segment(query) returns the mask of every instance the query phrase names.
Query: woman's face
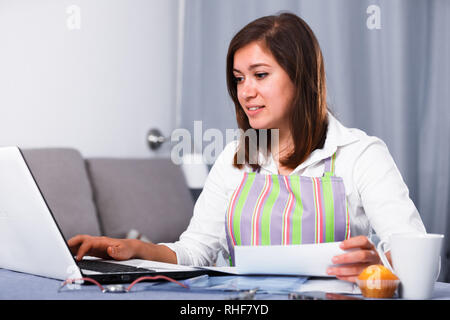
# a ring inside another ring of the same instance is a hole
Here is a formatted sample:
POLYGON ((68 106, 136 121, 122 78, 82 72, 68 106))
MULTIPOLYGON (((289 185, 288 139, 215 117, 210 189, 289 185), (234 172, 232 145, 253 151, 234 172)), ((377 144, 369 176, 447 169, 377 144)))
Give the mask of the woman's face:
POLYGON ((236 51, 234 57, 233 71, 237 86, 238 99, 249 120, 250 126, 255 129, 280 129, 289 128, 291 104, 294 96, 295 87, 288 75, 275 59, 268 49, 259 42, 253 42, 236 51))

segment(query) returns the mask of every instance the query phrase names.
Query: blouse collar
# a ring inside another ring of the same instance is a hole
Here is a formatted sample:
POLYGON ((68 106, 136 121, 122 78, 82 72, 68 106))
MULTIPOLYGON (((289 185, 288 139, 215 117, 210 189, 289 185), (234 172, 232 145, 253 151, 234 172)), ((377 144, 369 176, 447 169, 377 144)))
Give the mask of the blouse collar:
MULTIPOLYGON (((328 111, 328 121, 327 136, 323 148, 314 150, 306 160, 294 169, 290 174, 294 174, 299 171, 331 156, 336 152, 337 148, 354 142, 360 139, 353 133, 351 129, 345 127, 328 111)), ((260 167, 274 174, 278 174, 278 168, 271 154, 270 154, 266 162, 260 167)))

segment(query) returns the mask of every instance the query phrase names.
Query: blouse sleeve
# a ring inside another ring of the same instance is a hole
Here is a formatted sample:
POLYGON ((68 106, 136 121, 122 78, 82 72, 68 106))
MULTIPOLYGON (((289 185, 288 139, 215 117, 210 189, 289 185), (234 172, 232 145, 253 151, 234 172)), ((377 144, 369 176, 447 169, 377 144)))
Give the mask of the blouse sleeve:
POLYGON ((230 143, 218 157, 209 173, 202 191, 195 204, 193 214, 188 227, 181 235, 178 241, 174 243, 160 243, 167 246, 177 254, 177 264, 199 266, 212 265, 216 261, 218 254, 222 249, 226 250, 225 225, 225 214, 229 199, 228 195, 229 191, 227 186, 230 180, 230 175, 235 171, 231 163, 234 153, 235 147, 234 143, 230 143))
POLYGON ((364 210, 374 230, 381 240, 389 241, 389 236, 394 233, 413 232, 425 233, 426 232, 418 211, 413 202, 409 196, 409 190, 404 182, 398 169, 384 142, 374 137, 373 141, 366 146, 356 161, 353 171, 354 178, 361 200, 364 210))

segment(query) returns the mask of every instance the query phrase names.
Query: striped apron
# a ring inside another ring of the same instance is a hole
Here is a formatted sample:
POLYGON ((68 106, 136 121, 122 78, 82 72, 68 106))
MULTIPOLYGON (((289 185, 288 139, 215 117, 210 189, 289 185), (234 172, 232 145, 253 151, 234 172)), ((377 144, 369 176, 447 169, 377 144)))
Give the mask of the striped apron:
POLYGON ((230 265, 235 266, 234 253, 234 246, 245 245, 275 245, 306 244, 340 241, 350 238, 350 230, 348 210, 343 179, 334 175, 335 163, 335 154, 325 160, 325 171, 323 177, 310 177, 295 175, 266 175, 253 172, 249 173, 245 172, 240 183, 233 193, 227 209, 225 222, 226 234, 230 256, 230 265))

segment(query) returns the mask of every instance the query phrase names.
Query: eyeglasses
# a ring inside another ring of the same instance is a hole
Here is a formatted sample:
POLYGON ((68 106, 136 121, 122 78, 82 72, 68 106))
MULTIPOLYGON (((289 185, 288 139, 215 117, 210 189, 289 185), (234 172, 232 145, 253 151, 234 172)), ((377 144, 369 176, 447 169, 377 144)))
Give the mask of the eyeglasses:
POLYGON ((135 280, 127 287, 121 284, 113 285, 102 286, 99 282, 91 278, 87 277, 80 278, 76 279, 66 279, 61 285, 58 290, 59 293, 67 284, 73 284, 82 281, 86 281, 94 284, 98 286, 102 293, 129 293, 133 286, 139 282, 146 280, 166 280, 177 284, 183 287, 188 289, 189 287, 188 285, 184 284, 173 279, 162 275, 157 276, 144 276, 139 278, 135 280))

